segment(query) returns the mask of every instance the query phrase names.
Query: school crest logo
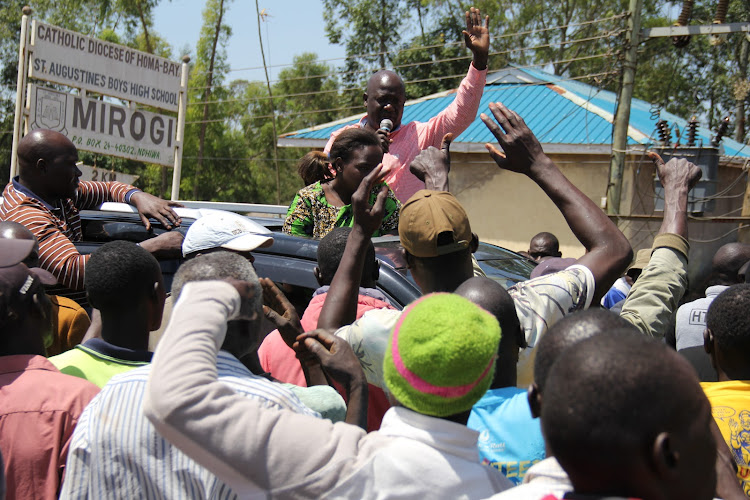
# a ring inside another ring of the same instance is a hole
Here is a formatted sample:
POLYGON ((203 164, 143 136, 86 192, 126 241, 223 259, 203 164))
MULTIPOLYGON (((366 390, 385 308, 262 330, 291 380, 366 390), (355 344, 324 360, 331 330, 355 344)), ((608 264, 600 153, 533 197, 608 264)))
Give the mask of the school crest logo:
POLYGON ((34 129, 43 128, 57 131, 65 134, 66 113, 67 95, 54 91, 37 88, 35 98, 35 118, 31 128, 34 129))

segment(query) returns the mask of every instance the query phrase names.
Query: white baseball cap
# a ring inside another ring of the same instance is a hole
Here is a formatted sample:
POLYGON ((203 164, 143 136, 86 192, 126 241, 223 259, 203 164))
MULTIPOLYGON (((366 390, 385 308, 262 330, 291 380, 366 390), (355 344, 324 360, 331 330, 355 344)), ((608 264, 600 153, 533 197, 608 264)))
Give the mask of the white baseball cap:
POLYGON ((257 248, 271 246, 274 241, 270 230, 246 217, 229 212, 213 211, 195 221, 188 230, 182 245, 183 256, 203 250, 218 248, 224 248, 237 251, 251 251, 257 248))

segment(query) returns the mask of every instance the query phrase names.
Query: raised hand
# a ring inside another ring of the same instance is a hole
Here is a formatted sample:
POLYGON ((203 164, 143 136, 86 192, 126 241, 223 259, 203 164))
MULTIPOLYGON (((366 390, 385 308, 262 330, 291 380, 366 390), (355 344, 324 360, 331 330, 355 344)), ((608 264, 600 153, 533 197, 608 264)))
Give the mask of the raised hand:
POLYGON ((671 158, 666 164, 656 152, 650 151, 647 154, 656 167, 658 176, 663 186, 677 187, 686 186, 688 190, 692 189, 701 178, 702 172, 699 167, 684 158, 671 158))
POLYGON ((488 142, 485 146, 490 155, 500 168, 529 175, 533 167, 546 157, 538 140, 518 114, 508 109, 501 103, 490 103, 489 108, 497 123, 483 113, 479 116, 493 134, 502 148, 503 153, 488 142))
POLYGON ((489 30, 489 16, 485 17, 483 26, 480 10, 473 7, 469 11, 465 11, 466 29, 462 31, 467 49, 471 50, 473 54, 473 64, 477 70, 483 70, 487 68, 490 41, 489 30))
POLYGON ((450 169, 450 145, 453 139, 453 134, 449 133, 443 137, 440 151, 433 146, 431 146, 420 152, 418 156, 413 160, 410 166, 410 171, 419 179, 425 183, 425 188, 430 190, 439 191, 449 191, 448 176, 450 169))
POLYGON ((385 210, 385 203, 388 191, 388 186, 383 186, 379 192, 374 205, 369 206, 369 196, 375 184, 381 180, 383 169, 383 165, 379 164, 362 180, 358 188, 352 196, 351 202, 354 219, 354 227, 359 226, 370 237, 381 225, 385 210))
POLYGON ((657 153, 649 151, 647 154, 655 165, 660 180, 664 189, 664 201, 663 218, 659 233, 672 233, 687 238, 688 234, 687 212, 688 204, 688 194, 698 181, 702 174, 700 168, 683 158, 672 158, 666 164, 657 153))
POLYGON ((144 225, 147 230, 151 229, 149 218, 154 218, 160 222, 165 228, 170 229, 174 226, 179 226, 181 223, 181 219, 171 207, 183 207, 182 204, 172 201, 163 200, 148 193, 138 191, 131 195, 130 202, 138 211, 144 225))
POLYGON ((259 279, 263 293, 263 312, 267 319, 276 326, 282 338, 289 347, 292 348, 298 336, 303 333, 303 329, 298 314, 296 310, 283 293, 274 283, 270 278, 261 278, 259 279))

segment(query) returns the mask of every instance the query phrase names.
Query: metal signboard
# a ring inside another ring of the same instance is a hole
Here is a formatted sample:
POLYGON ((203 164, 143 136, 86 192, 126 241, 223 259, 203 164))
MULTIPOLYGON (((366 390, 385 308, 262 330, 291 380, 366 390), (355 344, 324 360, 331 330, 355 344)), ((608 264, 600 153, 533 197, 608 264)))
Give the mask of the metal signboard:
POLYGON ((116 105, 103 101, 30 85, 29 128, 34 129, 44 128, 58 131, 65 135, 81 150, 168 166, 173 165, 175 154, 175 136, 178 118, 116 105))
POLYGON ((133 185, 134 183, 139 177, 138 175, 134 175, 103 169, 93 166, 78 164, 78 168, 81 170, 82 174, 80 178, 81 181, 103 181, 101 182, 118 181, 127 184, 133 185))
POLYGON ((32 22, 29 73, 31 77, 87 90, 172 111, 178 110, 181 81, 181 64, 124 46, 104 41, 34 20, 32 22))

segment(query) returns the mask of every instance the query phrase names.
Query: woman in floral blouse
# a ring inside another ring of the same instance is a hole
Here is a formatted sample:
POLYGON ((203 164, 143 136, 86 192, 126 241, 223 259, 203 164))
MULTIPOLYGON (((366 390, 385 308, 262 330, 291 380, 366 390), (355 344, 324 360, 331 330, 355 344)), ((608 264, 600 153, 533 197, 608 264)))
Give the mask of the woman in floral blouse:
MULTIPOLYGON (((382 161, 383 155, 380 139, 374 132, 364 129, 349 129, 339 134, 332 146, 329 155, 335 175, 334 179, 315 182, 299 191, 290 206, 283 228, 283 232, 294 235, 322 238, 335 227, 351 227, 353 223, 353 214, 350 199, 364 177, 382 161)), ((379 229, 375 232, 375 236, 397 232, 400 207, 400 203, 389 188, 385 206, 385 214, 379 229)), ((386 183, 379 183, 372 188, 369 202, 373 204, 381 187, 386 183)))

